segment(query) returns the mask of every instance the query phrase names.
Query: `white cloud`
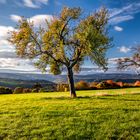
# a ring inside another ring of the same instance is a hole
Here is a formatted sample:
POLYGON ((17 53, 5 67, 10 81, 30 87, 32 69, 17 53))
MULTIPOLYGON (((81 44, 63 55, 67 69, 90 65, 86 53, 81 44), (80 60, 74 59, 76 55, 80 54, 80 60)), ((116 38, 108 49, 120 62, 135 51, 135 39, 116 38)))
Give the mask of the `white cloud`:
POLYGON ((1 39, 0 42, 0 46, 5 46, 9 45, 9 44, 8 40, 4 39, 1 39))
POLYGON ((117 24, 122 22, 127 21, 134 19, 134 14, 139 13, 140 11, 140 3, 135 2, 133 3, 132 3, 128 5, 121 8, 114 8, 109 10, 110 14, 110 22, 109 20, 110 24, 117 24))
POLYGON ((9 68, 14 67, 18 65, 19 65, 17 59, 15 62, 15 59, 7 58, 8 59, 2 58, 0 58, 0 68, 9 68))
POLYGON ((11 26, 0 26, 0 38, 7 38, 8 36, 8 32, 16 30, 11 26))
MULTIPOLYGON (((53 17, 52 15, 36 15, 34 16, 26 19, 29 20, 27 21, 33 22, 35 27, 44 26, 46 25, 46 20, 49 21, 50 21, 54 18, 53 17)), ((10 19, 15 22, 19 22, 17 21, 21 20, 21 16, 15 15, 10 15, 10 19)))
POLYGON ((49 21, 50 21, 54 18, 53 17, 52 15, 36 15, 28 19, 30 21, 34 23, 35 27, 44 26, 46 25, 46 20, 49 21))
POLYGON ((12 31, 16 30, 11 26, 0 26, 0 51, 3 50, 8 50, 12 51, 13 50, 13 46, 11 46, 11 44, 7 41, 9 40, 7 40, 9 36, 9 32, 12 31))
POLYGON ((15 22, 17 22, 21 20, 21 16, 16 15, 12 14, 14 15, 10 15, 10 19, 15 22))
POLYGON ((15 53, 13 49, 13 51, 9 50, 5 50, 4 52, 4 50, 0 50, 0 58, 7 58, 5 59, 10 58, 17 58, 16 54, 15 53))
POLYGON ((33 71, 37 69, 33 66, 33 63, 29 60, 25 59, 27 60, 23 59, 15 58, 0 58, 0 69, 5 69, 10 70, 8 69, 13 70, 20 70, 18 71, 22 70, 27 71, 33 71))
POLYGON ((25 6, 27 7, 34 8, 38 8, 38 6, 33 3, 32 0, 23 0, 25 6))
POLYGON ((120 47, 118 48, 120 52, 124 53, 128 53, 131 49, 125 46, 120 47))
POLYGON ((117 24, 122 22, 127 21, 134 19, 134 17, 130 15, 125 15, 127 16, 119 16, 112 18, 111 18, 109 22, 112 24, 117 24))
MULTIPOLYGON (((109 58, 108 61, 108 71, 107 69, 106 73, 130 73, 133 71, 129 70, 119 71, 117 68, 117 60, 120 59, 116 57, 117 58, 109 58)), ((79 74, 87 75, 88 74, 103 73, 104 71, 100 69, 99 68, 98 66, 94 65, 90 65, 92 64, 86 66, 84 64, 83 66, 80 73, 79 74)), ((119 57, 122 58, 124 57, 119 57)))
POLYGON ((40 8, 42 4, 45 4, 45 6, 48 2, 48 0, 23 0, 24 6, 31 8, 40 8))
POLYGON ((119 32, 123 31, 123 28, 118 26, 114 26, 114 30, 115 30, 119 32))
POLYGON ((112 65, 116 65, 117 63, 117 59, 119 58, 109 58, 108 60, 108 64, 112 66, 112 65))
POLYGON ((118 15, 122 13, 130 11, 131 7, 132 9, 132 4, 130 4, 130 5, 122 7, 121 9, 117 8, 110 9, 110 17, 113 17, 118 15))

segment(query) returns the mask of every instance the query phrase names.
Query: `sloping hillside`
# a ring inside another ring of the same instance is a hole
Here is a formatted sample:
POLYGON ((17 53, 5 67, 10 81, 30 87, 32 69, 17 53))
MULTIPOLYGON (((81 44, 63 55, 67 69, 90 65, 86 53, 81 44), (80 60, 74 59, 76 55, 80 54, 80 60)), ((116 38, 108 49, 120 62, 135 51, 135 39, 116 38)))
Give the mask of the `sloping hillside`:
MULTIPOLYGON (((67 76, 65 75, 58 75, 44 74, 40 74, 22 73, 0 73, 0 86, 16 87, 19 86, 26 87, 30 87, 34 84, 38 82, 42 84, 42 85, 49 84, 59 83, 64 82, 62 83, 67 83, 67 76)), ((89 82, 97 81, 98 82, 106 80, 120 81, 128 83, 133 83, 138 80, 140 80, 140 75, 133 74, 119 73, 96 73, 98 74, 84 75, 76 75, 74 76, 75 82, 82 80, 89 82)))
POLYGON ((11 88, 20 87, 29 88, 33 87, 34 84, 38 83, 42 85, 44 87, 51 84, 51 85, 55 83, 45 80, 19 80, 21 79, 17 80, 19 79, 14 79, 0 78, 0 86, 10 87, 11 88))

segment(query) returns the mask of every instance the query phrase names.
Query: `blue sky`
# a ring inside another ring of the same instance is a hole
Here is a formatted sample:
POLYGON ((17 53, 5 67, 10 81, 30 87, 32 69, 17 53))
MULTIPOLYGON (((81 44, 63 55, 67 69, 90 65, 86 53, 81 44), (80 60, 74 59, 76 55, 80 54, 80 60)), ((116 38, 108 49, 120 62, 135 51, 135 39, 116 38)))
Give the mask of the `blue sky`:
MULTIPOLYGON (((0 70, 18 70, 33 71, 37 70, 32 66, 32 62, 28 60, 22 60, 16 57, 14 52, 14 48, 8 43, 6 39, 8 36, 7 32, 13 30, 21 16, 28 18, 34 22, 35 26, 44 25, 44 20, 46 17, 49 21, 53 15, 57 15, 61 10, 64 6, 73 7, 81 7, 86 15, 93 12, 103 6, 107 7, 109 9, 110 17, 109 23, 110 27, 110 34, 114 39, 113 41, 114 47, 108 51, 107 56, 109 59, 109 67, 115 67, 114 59, 121 57, 126 57, 131 55, 131 47, 140 44, 140 0, 85 0, 0 0, 0 70)), ((85 62, 85 66, 91 67, 91 64, 89 62, 85 62)))

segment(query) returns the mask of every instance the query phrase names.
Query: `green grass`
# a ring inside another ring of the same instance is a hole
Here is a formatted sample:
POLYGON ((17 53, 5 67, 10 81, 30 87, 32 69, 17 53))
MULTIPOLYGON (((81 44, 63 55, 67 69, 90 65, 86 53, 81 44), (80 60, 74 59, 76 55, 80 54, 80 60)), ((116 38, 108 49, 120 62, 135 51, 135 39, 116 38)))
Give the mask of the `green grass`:
POLYGON ((140 88, 132 88, 128 89, 105 90, 89 91, 77 91, 79 98, 73 99, 69 98, 69 92, 45 93, 28 94, 8 95, 0 95, 0 139, 17 140, 29 140, 33 139, 40 140, 49 140, 53 139, 62 140, 85 140, 89 139, 93 140, 95 139, 99 140, 110 139, 120 139, 129 140, 140 139, 140 88), (101 95, 104 94, 116 95, 117 96, 105 96, 101 95), (93 96, 98 94, 102 96, 93 96), (132 94, 136 92, 138 94, 132 94), (117 95, 118 94, 124 94, 122 95, 117 95))

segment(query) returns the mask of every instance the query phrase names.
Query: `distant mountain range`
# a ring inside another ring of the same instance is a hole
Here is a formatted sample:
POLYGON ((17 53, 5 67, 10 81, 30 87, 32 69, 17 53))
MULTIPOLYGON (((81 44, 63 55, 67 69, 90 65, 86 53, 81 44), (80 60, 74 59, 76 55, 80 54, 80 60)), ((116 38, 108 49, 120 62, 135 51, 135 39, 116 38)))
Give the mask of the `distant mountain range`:
MULTIPOLYGON (((55 76, 50 74, 39 74, 21 73, 0 73, 0 86, 5 86, 14 88, 15 87, 32 87, 35 83, 39 83, 44 86, 48 84, 61 83, 67 83, 67 76, 65 75, 59 75, 55 76)), ((82 75, 76 75, 74 76, 75 82, 82 80, 89 82, 97 81, 97 82, 110 79, 111 80, 116 81, 120 81, 128 83, 132 83, 138 80, 140 80, 140 75, 132 74, 122 73, 96 73, 98 74, 82 75)))
POLYGON ((140 80, 140 75, 135 74, 119 73, 96 73, 98 74, 84 75, 75 76, 75 81, 79 81, 80 79, 83 80, 87 81, 88 82, 98 81, 97 82, 108 80, 112 80, 117 82, 119 81, 128 83, 132 83, 138 80, 140 80))

